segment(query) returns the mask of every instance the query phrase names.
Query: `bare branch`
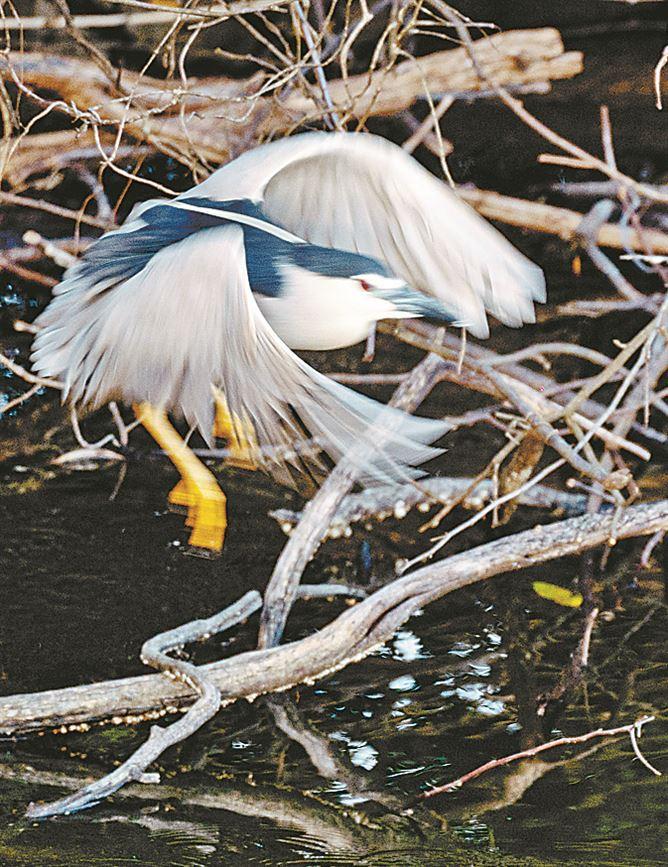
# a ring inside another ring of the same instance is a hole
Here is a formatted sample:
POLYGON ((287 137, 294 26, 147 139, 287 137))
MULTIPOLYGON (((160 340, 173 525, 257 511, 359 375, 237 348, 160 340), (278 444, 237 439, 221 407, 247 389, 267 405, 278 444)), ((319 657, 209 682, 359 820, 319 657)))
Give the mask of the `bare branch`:
POLYGON ((645 716, 630 724, 609 729, 597 729, 578 736, 568 737, 562 737, 523 751, 509 755, 500 759, 494 759, 458 778, 449 783, 427 790, 419 796, 419 800, 425 800, 439 795, 457 790, 470 781, 490 771, 516 761, 531 758, 545 751, 564 746, 585 743, 596 738, 615 738, 628 733, 636 754, 643 764, 656 775, 661 774, 647 762, 637 749, 636 733, 641 731, 643 726, 648 723, 654 721, 655 716, 645 716))
MULTIPOLYGON (((240 698, 287 689, 300 682, 310 682, 360 659, 389 638, 415 612, 443 595, 506 572, 517 573, 534 565, 589 550, 605 544, 613 527, 613 515, 586 515, 541 526, 476 547, 392 581, 306 638, 278 647, 247 652, 203 667, 203 672, 220 690, 225 703, 240 698)), ((162 676, 150 675, 38 693, 0 698, 0 733, 10 736, 24 732, 52 729, 65 732, 96 721, 137 722, 161 716, 193 701, 193 691, 178 683, 167 683, 162 676)), ((649 536, 668 527, 668 500, 631 506, 623 512, 615 529, 619 540, 640 536, 649 536)))

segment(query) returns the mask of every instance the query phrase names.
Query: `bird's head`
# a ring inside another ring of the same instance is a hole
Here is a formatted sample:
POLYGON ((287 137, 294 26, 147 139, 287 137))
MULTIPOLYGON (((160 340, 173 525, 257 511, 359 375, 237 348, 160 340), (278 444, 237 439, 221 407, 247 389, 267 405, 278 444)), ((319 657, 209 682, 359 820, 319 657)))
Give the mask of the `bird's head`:
POLYGON ((421 317, 443 322, 451 322, 453 318, 452 314, 440 300, 413 289, 402 279, 390 275, 383 269, 384 273, 374 270, 352 275, 351 279, 358 283, 362 291, 370 293, 375 297, 381 299, 390 305, 390 313, 386 318, 412 318, 421 317))
POLYGON ((365 339, 376 322, 388 319, 426 317, 442 322, 452 322, 450 311, 438 300, 411 289, 404 280, 393 275, 381 261, 358 253, 330 248, 304 242, 288 242, 258 233, 246 232, 246 262, 249 282, 261 312, 276 333, 292 350, 328 350, 351 346, 365 339))
POLYGON ((292 263, 313 273, 336 279, 345 278, 360 291, 386 303, 382 305, 383 316, 378 318, 408 318, 423 317, 442 322, 452 322, 453 318, 452 312, 439 300, 409 287, 405 280, 391 273, 384 263, 372 257, 348 251, 322 247, 311 244, 296 244, 290 251, 292 263))

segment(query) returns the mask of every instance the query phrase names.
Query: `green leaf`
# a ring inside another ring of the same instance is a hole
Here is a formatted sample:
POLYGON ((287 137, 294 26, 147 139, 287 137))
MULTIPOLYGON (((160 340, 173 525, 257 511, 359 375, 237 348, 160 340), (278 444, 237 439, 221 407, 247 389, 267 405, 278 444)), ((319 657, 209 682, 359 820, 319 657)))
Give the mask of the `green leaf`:
POLYGON ((581 607, 583 600, 582 594, 575 592, 554 584, 546 582, 537 581, 532 584, 534 592, 541 597, 562 606, 576 608, 581 607))

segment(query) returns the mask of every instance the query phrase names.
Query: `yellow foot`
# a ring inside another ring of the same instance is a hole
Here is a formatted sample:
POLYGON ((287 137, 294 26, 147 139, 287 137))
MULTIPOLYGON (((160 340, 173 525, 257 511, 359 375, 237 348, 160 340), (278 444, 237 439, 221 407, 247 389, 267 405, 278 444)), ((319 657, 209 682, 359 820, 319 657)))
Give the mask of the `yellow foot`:
POLYGON ((189 516, 186 523, 193 528, 188 542, 191 547, 197 549, 205 549, 212 554, 219 554, 223 546, 227 523, 226 518, 226 498, 220 489, 210 489, 199 490, 196 502, 189 512, 189 516))
POLYGON ((222 392, 214 387, 213 392, 216 409, 213 434, 216 438, 226 439, 228 448, 231 453, 226 462, 230 465, 250 470, 256 470, 258 466, 257 458, 259 451, 254 428, 249 420, 230 412, 227 402, 222 392))
POLYGON ((190 485, 182 478, 169 493, 167 497, 169 510, 176 513, 186 515, 185 524, 189 527, 195 527, 196 515, 197 498, 190 485))
POLYGON ((169 504, 188 507, 186 524, 192 528, 189 543, 195 550, 190 553, 207 552, 215 557, 222 550, 226 528, 226 498, 218 486, 215 478, 202 462, 193 454, 170 423, 164 410, 142 403, 134 407, 136 416, 166 452, 182 476, 181 480, 169 494, 169 504))

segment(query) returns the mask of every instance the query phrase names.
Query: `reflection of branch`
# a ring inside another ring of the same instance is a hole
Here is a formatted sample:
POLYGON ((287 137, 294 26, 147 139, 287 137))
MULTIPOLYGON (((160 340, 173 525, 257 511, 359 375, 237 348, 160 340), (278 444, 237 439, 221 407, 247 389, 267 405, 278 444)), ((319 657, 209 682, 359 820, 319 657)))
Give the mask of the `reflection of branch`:
MULTIPOLYGON (((221 810, 242 816, 269 820, 281 827, 316 836, 329 843, 333 850, 344 848, 354 849, 360 834, 366 831, 355 820, 359 816, 348 808, 345 812, 305 793, 241 782, 216 780, 215 787, 175 786, 146 783, 139 785, 131 784, 115 793, 115 800, 131 799, 153 803, 171 801, 185 807, 213 811, 221 810)), ((91 782, 90 778, 61 772, 39 770, 32 766, 13 764, 0 764, 0 778, 32 787, 51 787, 68 790, 77 790, 91 782)))
POLYGON ((350 769, 337 756, 333 748, 331 737, 324 736, 304 722, 294 701, 289 696, 279 695, 267 699, 267 705, 274 719, 276 726, 290 739, 301 746, 319 775, 323 778, 343 782, 350 794, 361 795, 366 799, 375 801, 390 809, 401 810, 401 801, 388 792, 379 792, 370 790, 365 776, 350 769))
MULTIPOLYGON (((605 544, 614 525, 613 515, 588 515, 534 528, 473 548, 394 580, 342 614, 326 626, 303 639, 279 647, 241 653, 232 658, 202 667, 205 674, 221 691, 223 701, 275 691, 328 674, 358 660, 387 640, 410 616, 425 605, 454 591, 508 571, 515 572, 547 561, 579 553, 605 544)), ((130 714, 134 723, 159 714, 163 709, 192 703, 193 693, 181 684, 167 683, 162 676, 149 675, 38 693, 0 698, 0 734, 9 735, 55 727, 66 727, 117 717, 120 723, 130 714)), ((654 503, 631 506, 621 514, 615 529, 617 540, 652 534, 668 526, 668 499, 654 503)))
POLYGON ((63 384, 55 380, 40 377, 33 374, 12 360, 2 353, 0 353, 0 365, 4 366, 15 375, 30 384, 40 387, 47 387, 59 390, 63 389, 63 384))
POLYGON ((563 746, 584 743, 595 738, 606 737, 615 737, 625 734, 629 735, 636 755, 649 770, 656 775, 662 775, 659 771, 652 767, 642 755, 637 746, 637 737, 641 732, 644 725, 654 720, 655 716, 645 716, 631 724, 610 729, 598 729, 579 736, 569 737, 562 737, 526 750, 498 759, 494 759, 465 774, 451 782, 425 791, 419 796, 418 800, 422 801, 460 788, 470 781, 492 770, 522 759, 530 758, 545 751, 563 746))
MULTIPOLYGON (((576 651, 572 653, 570 661, 557 682, 548 692, 540 696, 537 701, 536 714, 538 718, 547 718, 553 721, 551 707, 563 702, 565 696, 573 691, 582 681, 589 663, 589 652, 593 628, 599 613, 598 607, 591 607, 585 614, 581 637, 576 651)), ((592 595, 583 589, 585 600, 592 595)), ((585 575, 581 582, 581 587, 590 576, 585 575)))

